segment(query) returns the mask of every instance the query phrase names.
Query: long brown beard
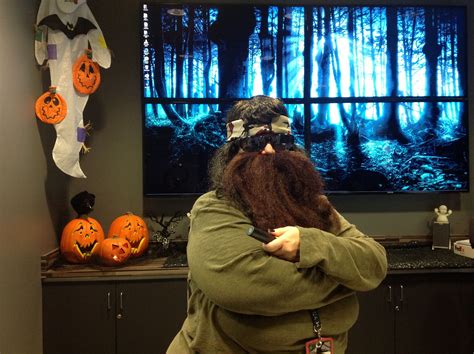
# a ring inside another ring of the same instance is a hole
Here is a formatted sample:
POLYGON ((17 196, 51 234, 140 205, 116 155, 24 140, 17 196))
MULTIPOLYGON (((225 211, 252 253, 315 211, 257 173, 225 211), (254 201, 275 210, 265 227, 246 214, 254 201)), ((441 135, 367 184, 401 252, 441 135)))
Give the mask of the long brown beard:
POLYGON ((327 231, 338 225, 338 219, 332 206, 323 194, 323 181, 308 157, 299 152, 287 151, 283 151, 273 154, 262 154, 258 152, 245 152, 237 154, 229 163, 224 171, 222 183, 222 194, 240 207, 256 226, 265 230, 280 227, 289 226, 315 227, 327 231))

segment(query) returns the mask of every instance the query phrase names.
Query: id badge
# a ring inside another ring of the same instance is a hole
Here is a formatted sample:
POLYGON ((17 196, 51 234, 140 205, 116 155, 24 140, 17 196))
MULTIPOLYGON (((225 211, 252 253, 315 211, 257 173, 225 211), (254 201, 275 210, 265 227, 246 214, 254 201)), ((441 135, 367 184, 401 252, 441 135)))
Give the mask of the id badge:
POLYGON ((326 337, 328 338, 323 337, 323 338, 311 340, 305 343, 306 350, 306 354, 333 354, 333 338, 326 337))

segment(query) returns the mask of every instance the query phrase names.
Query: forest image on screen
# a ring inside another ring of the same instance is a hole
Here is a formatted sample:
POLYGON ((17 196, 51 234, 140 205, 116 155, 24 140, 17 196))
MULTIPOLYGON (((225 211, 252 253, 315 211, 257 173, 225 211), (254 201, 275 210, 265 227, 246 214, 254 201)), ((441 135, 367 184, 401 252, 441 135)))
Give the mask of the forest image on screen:
POLYGON ((215 150, 225 143, 225 114, 234 101, 262 94, 280 98, 289 111, 293 134, 300 145, 305 147, 325 181, 327 192, 414 192, 467 191, 469 187, 466 44, 466 7, 457 6, 317 6, 223 5, 167 5, 144 2, 141 13, 142 39, 141 51, 143 94, 143 141, 144 193, 148 195, 201 193, 207 190, 207 165, 215 150))

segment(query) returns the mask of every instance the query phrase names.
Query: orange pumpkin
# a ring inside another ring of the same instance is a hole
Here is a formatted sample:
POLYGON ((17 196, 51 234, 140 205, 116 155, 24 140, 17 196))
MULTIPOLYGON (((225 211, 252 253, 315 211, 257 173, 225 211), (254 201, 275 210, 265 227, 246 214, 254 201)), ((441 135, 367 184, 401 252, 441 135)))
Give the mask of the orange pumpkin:
POLYGON ((98 64, 92 60, 92 53, 90 50, 86 50, 86 54, 83 55, 77 59, 73 67, 73 83, 76 90, 80 93, 89 95, 96 91, 101 81, 100 68, 98 64))
POLYGON ((61 254, 68 262, 75 263, 86 263, 90 261, 91 257, 98 253, 99 247, 99 243, 104 240, 104 232, 99 222, 91 217, 83 216, 72 220, 64 227, 61 238, 60 247, 61 254))
POLYGON ((99 250, 98 255, 102 263, 108 265, 119 265, 124 263, 130 258, 131 252, 131 245, 125 238, 113 237, 111 238, 107 238, 100 242, 99 250))
POLYGON ((131 245, 131 257, 137 257, 143 254, 147 248, 149 243, 149 233, 146 225, 142 218, 131 213, 126 214, 118 217, 111 224, 108 234, 108 239, 115 236, 127 239, 131 245))
POLYGON ((56 92, 56 87, 51 86, 48 91, 43 94, 36 100, 35 107, 35 112, 38 119, 45 123, 51 124, 55 124, 59 123, 66 117, 67 111, 67 105, 65 100, 60 94, 56 92))

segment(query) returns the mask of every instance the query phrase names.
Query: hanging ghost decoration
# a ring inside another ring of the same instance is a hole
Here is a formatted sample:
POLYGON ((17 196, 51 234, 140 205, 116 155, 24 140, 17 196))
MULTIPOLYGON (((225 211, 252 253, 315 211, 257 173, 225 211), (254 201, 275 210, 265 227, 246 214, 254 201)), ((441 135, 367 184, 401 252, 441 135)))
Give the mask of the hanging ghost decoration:
POLYGON ((46 62, 50 72, 50 86, 56 87, 56 92, 62 96, 66 102, 68 107, 66 117, 60 122, 54 125, 57 136, 52 155, 57 167, 68 175, 79 178, 86 178, 79 164, 79 158, 81 149, 85 148, 86 128, 83 122, 83 111, 89 97, 87 93, 82 93, 75 89, 73 81, 73 68, 80 57, 89 50, 91 60, 104 68, 110 67, 111 57, 101 30, 85 0, 42 0, 37 15, 35 42, 35 56, 38 63, 42 65, 46 62))

